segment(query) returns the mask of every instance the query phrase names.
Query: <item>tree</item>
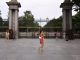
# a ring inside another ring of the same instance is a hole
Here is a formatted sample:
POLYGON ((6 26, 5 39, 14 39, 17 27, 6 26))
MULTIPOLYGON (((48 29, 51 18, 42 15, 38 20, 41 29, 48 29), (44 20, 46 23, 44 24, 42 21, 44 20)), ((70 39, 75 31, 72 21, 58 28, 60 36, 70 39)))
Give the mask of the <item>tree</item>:
POLYGON ((72 21, 73 29, 80 29, 80 11, 78 12, 77 13, 77 14, 72 17, 72 21))
POLYGON ((40 25, 36 22, 34 22, 34 17, 31 12, 32 11, 27 11, 27 9, 24 13, 24 16, 19 17, 19 26, 30 27, 38 27, 40 25))
POLYGON ((1 10, 0 12, 0 26, 2 26, 3 20, 1 16, 1 10))
POLYGON ((75 11, 76 11, 80 10, 80 0, 72 0, 72 2, 74 5, 75 7, 76 5, 75 11))
POLYGON ((57 31, 62 31, 62 16, 58 17, 60 18, 55 19, 55 18, 49 21, 44 27, 49 29, 46 30, 48 31, 54 31, 52 30, 57 31), (50 27, 51 27, 51 28, 50 29, 50 27))
POLYGON ((24 12, 25 16, 23 18, 24 22, 25 20, 25 25, 29 27, 29 25, 30 27, 32 23, 33 25, 34 17, 31 12, 32 11, 26 11, 24 12))
POLYGON ((80 0, 72 0, 73 3, 80 7, 80 0))
POLYGON ((24 23, 23 16, 21 16, 18 18, 19 26, 25 26, 24 23))
POLYGON ((60 17, 56 19, 55 18, 49 21, 44 27, 62 27, 62 17, 60 17))
MULTIPOLYGON (((73 17, 72 15, 72 27, 74 30, 78 29, 76 30, 80 30, 80 11, 78 11, 77 14, 76 13, 73 17)), ((59 18, 50 20, 44 27, 61 27, 62 29, 62 16, 60 17, 59 18)))

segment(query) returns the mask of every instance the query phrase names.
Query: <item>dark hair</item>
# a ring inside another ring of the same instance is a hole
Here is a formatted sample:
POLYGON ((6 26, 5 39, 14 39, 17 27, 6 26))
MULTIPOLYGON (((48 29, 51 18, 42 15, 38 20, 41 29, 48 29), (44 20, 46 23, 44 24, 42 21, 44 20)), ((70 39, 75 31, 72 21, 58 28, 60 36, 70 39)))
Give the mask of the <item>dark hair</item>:
POLYGON ((41 34, 42 30, 40 30, 39 32, 39 36, 41 34))

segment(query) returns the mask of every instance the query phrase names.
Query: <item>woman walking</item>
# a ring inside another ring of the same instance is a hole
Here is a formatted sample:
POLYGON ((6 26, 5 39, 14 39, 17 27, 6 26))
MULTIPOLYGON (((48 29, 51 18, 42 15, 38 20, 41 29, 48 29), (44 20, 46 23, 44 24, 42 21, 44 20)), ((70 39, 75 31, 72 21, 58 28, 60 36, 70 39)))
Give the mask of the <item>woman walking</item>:
POLYGON ((44 44, 44 35, 43 31, 40 31, 39 39, 40 41, 40 48, 43 48, 44 44))

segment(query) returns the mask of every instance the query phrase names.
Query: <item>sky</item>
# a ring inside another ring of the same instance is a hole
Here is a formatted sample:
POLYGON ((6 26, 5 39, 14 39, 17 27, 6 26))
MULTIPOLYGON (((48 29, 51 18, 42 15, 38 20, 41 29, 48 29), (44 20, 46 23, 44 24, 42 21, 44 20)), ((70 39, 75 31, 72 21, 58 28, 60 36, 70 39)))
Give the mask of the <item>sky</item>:
MULTIPOLYGON (((44 19, 49 18, 49 21, 51 19, 60 17, 62 14, 62 8, 60 8, 60 4, 64 2, 64 0, 18 0, 19 3, 20 1, 21 7, 20 9, 19 7, 19 16, 23 16, 25 11, 27 10, 31 11, 34 16, 34 17, 36 20, 39 19, 44 19)), ((9 8, 6 3, 7 2, 11 1, 9 0, 0 0, 0 6, 1 14, 2 18, 7 19, 8 17, 8 10, 9 12, 8 8, 9 8)))
MULTIPOLYGON (((62 9, 60 8, 60 4, 65 0, 18 0, 19 3, 20 1, 21 7, 20 9, 19 7, 19 16, 21 16, 25 14, 23 13, 27 10, 31 11, 34 16, 35 19, 41 19, 39 18, 46 19, 48 16, 49 19, 56 18, 57 18, 62 15, 62 9)), ((8 8, 9 8, 6 3, 7 2, 11 1, 9 0, 0 0, 0 8, 2 15, 0 15, 4 18, 7 18, 8 14, 8 8)))

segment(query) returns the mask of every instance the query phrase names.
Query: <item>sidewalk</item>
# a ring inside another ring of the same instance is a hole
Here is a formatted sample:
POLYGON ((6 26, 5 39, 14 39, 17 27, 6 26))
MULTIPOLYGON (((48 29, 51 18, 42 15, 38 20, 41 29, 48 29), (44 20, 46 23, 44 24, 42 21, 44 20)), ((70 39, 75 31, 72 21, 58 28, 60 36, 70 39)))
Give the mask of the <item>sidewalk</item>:
POLYGON ((56 39, 58 40, 54 39, 45 39, 45 44, 43 50, 39 50, 39 40, 37 39, 22 39, 12 40, 0 39, 0 60, 80 60, 80 39, 70 40, 72 41, 66 41, 62 39, 56 39))

